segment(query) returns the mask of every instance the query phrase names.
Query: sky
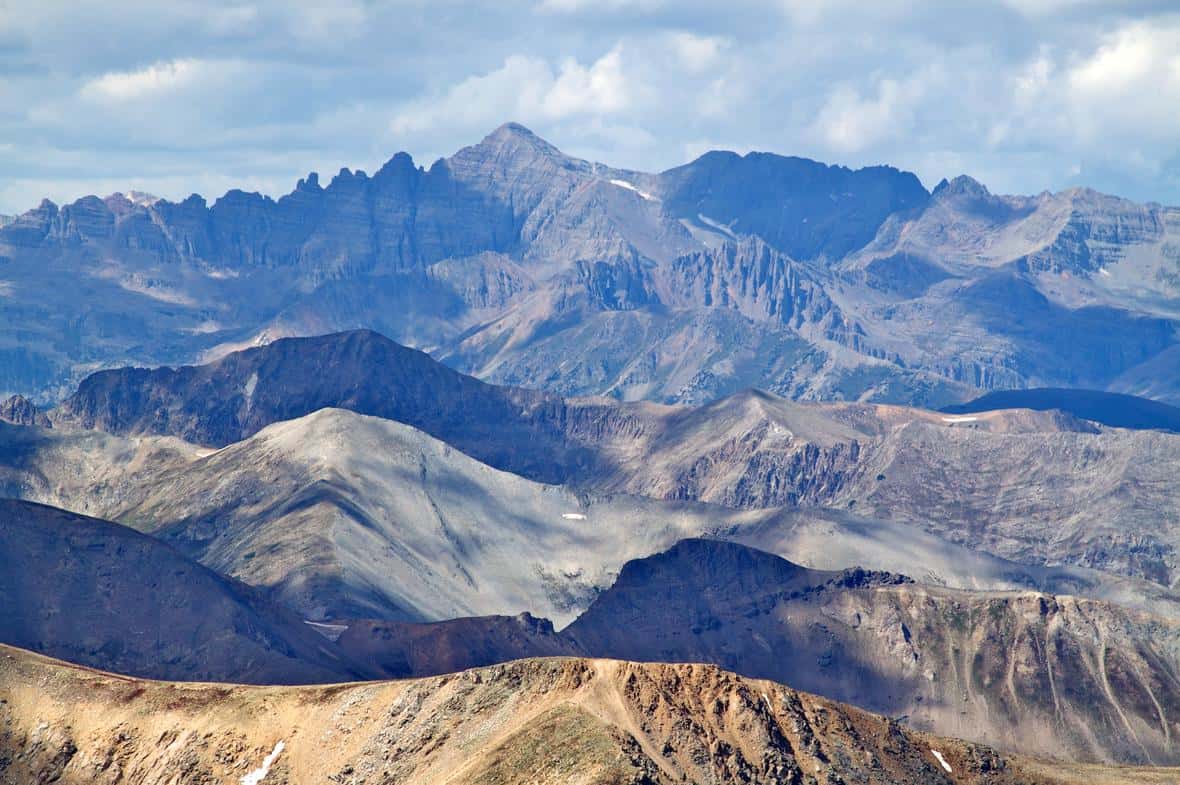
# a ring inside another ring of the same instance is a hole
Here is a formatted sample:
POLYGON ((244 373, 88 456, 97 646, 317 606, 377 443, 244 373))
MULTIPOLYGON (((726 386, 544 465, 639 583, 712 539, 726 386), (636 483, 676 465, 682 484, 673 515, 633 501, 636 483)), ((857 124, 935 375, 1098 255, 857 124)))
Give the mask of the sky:
POLYGON ((310 170, 329 176, 344 167, 372 172, 396 152, 406 150, 423 166, 477 141, 504 121, 519 121, 570 154, 626 168, 661 171, 712 149, 771 151, 852 166, 886 163, 915 172, 927 186, 966 172, 1001 193, 1033 193, 1082 185, 1144 201, 1180 205, 1180 1, 999 0, 954 2, 827 0, 527 0, 476 4, 437 0, 217 3, 206 0, 0 0, 0 214, 20 213, 47 197, 62 204, 89 193, 141 190, 176 200, 197 191, 211 200, 233 187, 281 196, 310 170))

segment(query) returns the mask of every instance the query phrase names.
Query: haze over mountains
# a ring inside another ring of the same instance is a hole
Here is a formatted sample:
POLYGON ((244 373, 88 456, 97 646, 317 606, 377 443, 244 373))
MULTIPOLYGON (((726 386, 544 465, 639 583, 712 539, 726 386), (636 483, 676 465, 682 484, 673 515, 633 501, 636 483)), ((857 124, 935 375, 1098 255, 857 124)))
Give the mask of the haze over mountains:
POLYGON ((1120 390, 1176 403, 1177 325, 1180 213, 1082 190, 1028 197, 996 196, 965 176, 926 191, 914 176, 885 166, 854 171, 770 154, 713 153, 661 174, 632 173, 568 157, 519 125, 509 124, 425 170, 400 153, 372 175, 344 170, 325 186, 312 174, 279 201, 233 190, 210 206, 197 195, 181 202, 88 197, 61 208, 46 202, 0 228, 0 296, 4 297, 0 387, 45 402, 64 397, 88 370, 116 365, 190 362, 260 340, 370 327, 486 380, 569 393, 698 404, 752 386, 803 399, 856 399, 942 406, 975 397, 981 390, 1054 386, 1120 390))

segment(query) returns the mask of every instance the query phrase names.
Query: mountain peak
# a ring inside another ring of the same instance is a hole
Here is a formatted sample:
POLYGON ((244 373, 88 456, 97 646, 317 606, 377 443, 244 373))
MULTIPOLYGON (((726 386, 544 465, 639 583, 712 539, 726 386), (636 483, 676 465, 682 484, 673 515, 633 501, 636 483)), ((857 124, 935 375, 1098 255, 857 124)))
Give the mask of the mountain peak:
POLYGON ((529 149, 547 156, 564 157, 564 155, 558 148, 542 138, 526 127, 516 122, 507 122, 490 132, 475 148, 490 148, 494 150, 517 151, 524 149, 529 149))
POLYGON ((967 175, 962 174, 949 181, 942 179, 932 192, 932 196, 936 197, 947 198, 959 196, 965 196, 975 198, 987 198, 992 195, 982 183, 967 175))
POLYGON ((516 137, 534 140, 543 141, 530 129, 519 123, 513 121, 509 121, 499 126, 486 136, 484 140, 498 138, 507 138, 516 137))

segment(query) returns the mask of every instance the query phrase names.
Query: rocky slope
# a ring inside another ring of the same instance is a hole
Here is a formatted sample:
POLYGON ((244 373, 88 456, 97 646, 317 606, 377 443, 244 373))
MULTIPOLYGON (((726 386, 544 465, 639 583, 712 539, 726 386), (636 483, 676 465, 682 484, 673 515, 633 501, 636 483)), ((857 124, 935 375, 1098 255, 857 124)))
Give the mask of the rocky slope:
POLYGON ((288 611, 266 599, 261 592, 221 576, 189 560, 166 545, 122 526, 28 503, 0 499, 0 550, 4 555, 4 569, 0 571, 0 641, 77 662, 141 676, 189 680, 226 680, 257 683, 310 683, 362 678, 373 672, 342 655, 288 611))
POLYGON ((895 722, 768 682, 743 679, 710 666, 641 664, 577 659, 530 660, 428 679, 318 688, 260 688, 144 682, 72 667, 4 646, 0 654, 0 783, 52 781, 71 784, 130 781, 151 785, 226 782, 293 783, 327 781, 357 785, 396 782, 430 785, 448 782, 668 785, 684 782, 715 785, 789 783, 939 784, 1062 785, 1100 781, 1121 785, 1161 783, 1174 770, 1074 769, 1004 756, 988 748, 906 730, 895 722))
POLYGON ((425 170, 400 153, 372 174, 344 169, 324 186, 313 173, 278 200, 234 189, 210 205, 196 194, 183 202, 91 196, 60 207, 48 201, 0 226, 0 390, 25 393, 40 404, 63 397, 85 373, 105 366, 188 362, 279 337, 367 327, 426 350, 484 379, 565 393, 703 403, 754 385, 793 398, 870 400, 939 406, 974 397, 979 390, 1026 386, 1130 387, 1164 397, 1178 394, 1173 383, 1145 384, 1152 368, 1166 367, 1177 345, 1180 212, 1079 190, 1033 197, 999 197, 965 177, 927 193, 913 175, 885 167, 852 170, 763 153, 712 153, 662 174, 629 172, 567 156, 519 125, 509 124, 425 170))
POLYGON ((328 408, 301 419, 271 425, 253 437, 199 459, 129 481, 112 501, 119 520, 161 538, 211 568, 272 592, 275 597, 312 619, 369 617, 415 621, 531 611, 562 621, 570 620, 608 582, 625 559, 658 550, 683 537, 712 529, 729 511, 635 497, 589 495, 565 487, 540 484, 481 464, 447 445, 403 424, 328 408))
POLYGON ((1079 760, 1175 764, 1180 758, 1172 739, 1180 726, 1180 624, 1092 601, 1034 593, 975 593, 925 587, 891 574, 853 570, 835 574, 810 571, 772 555, 730 543, 690 539, 662 554, 626 564, 614 586, 563 632, 592 654, 648 661, 710 662, 752 676, 790 681, 794 686, 905 719, 911 726, 972 739, 1031 754, 1079 760))
POLYGON ((703 501, 735 508, 766 508, 784 505, 833 506, 871 518, 909 522, 945 538, 1028 564, 1070 564, 1101 569, 1173 586, 1177 579, 1180 507, 1169 469, 1180 459, 1180 436, 1107 427, 1058 411, 1003 410, 956 415, 877 404, 805 404, 750 390, 702 407, 621 404, 602 399, 574 399, 484 384, 372 333, 362 331, 309 339, 292 339, 229 355, 213 364, 177 369, 107 371, 91 377, 51 415, 61 427, 82 426, 129 434, 173 434, 217 447, 236 441, 269 424, 334 405, 411 424, 488 464, 542 482, 563 484, 594 493, 617 493, 669 500, 703 501))
MULTIPOLYGON (((683 537, 707 534, 737 539, 809 565, 836 570, 854 564, 912 574, 924 581, 966 588, 1029 588, 1101 598, 1163 613, 1180 613, 1180 597, 1158 584, 1078 567, 1019 565, 927 533, 916 526, 816 507, 744 511, 672 498, 665 500, 544 485, 495 470, 407 426, 342 410, 325 410, 294 421, 276 424, 245 441, 211 453, 168 437, 121 437, 85 430, 0 427, 0 486, 5 493, 112 519, 157 534, 210 567, 265 589, 309 618, 386 618, 435 621, 456 616, 534 612, 568 622, 612 581, 625 560, 662 550, 683 537)), ((637 467, 662 483, 677 475, 669 457, 703 449, 717 431, 677 419, 670 443, 686 440, 682 453, 641 441, 632 452, 612 453, 608 462, 637 467)), ((846 433, 847 425, 814 416, 789 423, 794 432, 813 441, 846 433)), ((705 477, 727 482, 740 478, 739 464, 716 463, 705 477)), ((667 493, 665 485, 638 487, 647 494, 667 493)), ((786 420, 778 437, 787 446, 786 420)), ((758 465, 775 466, 769 453, 758 465)), ((743 418, 727 425, 741 432, 743 418)))

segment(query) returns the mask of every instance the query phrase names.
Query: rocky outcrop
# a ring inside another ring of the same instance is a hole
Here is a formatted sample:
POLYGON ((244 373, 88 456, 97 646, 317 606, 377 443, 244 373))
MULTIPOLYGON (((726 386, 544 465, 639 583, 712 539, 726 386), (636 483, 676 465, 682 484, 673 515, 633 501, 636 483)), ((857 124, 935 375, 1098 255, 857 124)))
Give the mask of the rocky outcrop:
POLYGON ((51 427, 51 423, 47 415, 39 410, 33 403, 23 396, 15 395, 0 403, 0 421, 16 425, 46 427, 51 427))
POLYGON ((813 273, 806 267, 788 258, 757 238, 748 238, 676 259, 673 263, 667 284, 667 303, 681 307, 704 307, 733 308, 753 319, 773 321, 798 330, 808 325, 821 325, 835 307, 813 273))

